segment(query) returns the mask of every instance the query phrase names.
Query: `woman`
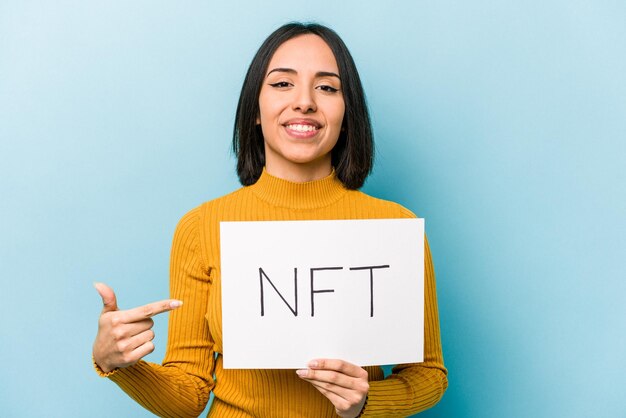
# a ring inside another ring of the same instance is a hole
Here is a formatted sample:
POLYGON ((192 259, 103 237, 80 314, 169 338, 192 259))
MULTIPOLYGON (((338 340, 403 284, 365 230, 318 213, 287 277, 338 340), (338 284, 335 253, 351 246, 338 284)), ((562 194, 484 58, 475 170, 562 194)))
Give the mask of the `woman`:
POLYGON ((196 416, 202 412, 212 390, 215 396, 209 415, 219 417, 305 417, 407 416, 438 403, 447 386, 447 373, 442 359, 433 269, 428 245, 425 254, 425 318, 424 363, 396 365, 393 374, 385 379, 381 367, 360 367, 338 359, 314 359, 304 370, 235 370, 222 368, 221 287, 218 231, 220 221, 396 218, 415 217, 410 211, 394 203, 375 199, 357 191, 371 170, 373 151, 371 128, 363 91, 355 65, 344 43, 331 29, 315 24, 287 24, 271 34, 254 57, 244 81, 236 116, 233 144, 238 160, 238 175, 244 187, 230 194, 206 203, 186 214, 178 224, 173 243, 170 274, 171 299, 124 311, 117 310, 114 292, 103 284, 95 284, 105 303, 93 352, 94 363, 99 373, 110 378, 142 405, 158 415, 175 417, 196 416), (140 360, 154 349, 151 316, 171 309, 167 353, 162 366, 140 360))

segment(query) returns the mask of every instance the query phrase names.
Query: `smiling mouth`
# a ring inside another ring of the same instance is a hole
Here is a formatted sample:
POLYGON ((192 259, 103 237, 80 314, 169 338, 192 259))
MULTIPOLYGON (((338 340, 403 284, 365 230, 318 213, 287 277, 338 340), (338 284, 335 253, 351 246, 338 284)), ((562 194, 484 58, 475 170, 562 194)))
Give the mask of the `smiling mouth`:
POLYGON ((304 124, 289 124, 284 126, 289 130, 295 131, 298 132, 314 132, 318 130, 318 127, 312 125, 304 124))

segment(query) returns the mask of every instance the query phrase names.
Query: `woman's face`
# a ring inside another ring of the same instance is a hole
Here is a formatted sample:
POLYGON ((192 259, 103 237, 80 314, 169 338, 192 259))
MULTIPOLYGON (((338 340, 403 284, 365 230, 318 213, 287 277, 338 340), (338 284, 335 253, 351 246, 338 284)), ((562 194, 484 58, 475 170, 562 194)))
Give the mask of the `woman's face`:
POLYGON ((329 174, 331 165, 331 151, 337 142, 341 129, 345 107, 337 63, 329 46, 318 35, 302 35, 287 41, 278 48, 270 61, 259 96, 259 109, 258 121, 261 125, 265 143, 266 167, 270 174, 283 178, 294 180, 312 180, 329 174))

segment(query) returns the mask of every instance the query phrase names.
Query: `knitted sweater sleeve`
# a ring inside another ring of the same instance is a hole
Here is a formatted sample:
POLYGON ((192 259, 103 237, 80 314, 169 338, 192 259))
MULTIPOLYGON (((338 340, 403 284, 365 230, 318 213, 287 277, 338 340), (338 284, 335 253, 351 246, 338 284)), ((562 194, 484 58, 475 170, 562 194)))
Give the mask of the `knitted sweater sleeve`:
POLYGON ((427 240, 425 244, 424 307, 424 361, 420 363, 396 365, 393 369, 393 373, 384 380, 370 382, 370 386, 366 405, 362 412, 362 417, 404 417, 427 409, 435 405, 441 398, 448 385, 447 376, 447 371, 443 363, 436 295, 435 278, 431 255, 427 240))
POLYGON ((205 316, 211 284, 210 270, 206 268, 201 256, 198 221, 199 209, 190 212, 182 218, 177 227, 172 246, 170 270, 170 288, 171 298, 182 300, 184 306, 171 312, 169 318, 167 352, 162 365, 147 362, 142 360, 132 366, 118 370, 108 376, 113 381, 138 403, 160 417, 197 417, 204 409, 208 401, 210 392, 214 384, 213 375, 214 362, 213 345, 210 339, 205 316))

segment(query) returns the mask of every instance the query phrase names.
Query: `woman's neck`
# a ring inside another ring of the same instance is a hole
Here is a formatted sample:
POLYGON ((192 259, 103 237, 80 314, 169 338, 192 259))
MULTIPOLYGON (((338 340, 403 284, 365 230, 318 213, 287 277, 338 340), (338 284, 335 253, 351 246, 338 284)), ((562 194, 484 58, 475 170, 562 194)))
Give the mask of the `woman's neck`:
POLYGON ((327 158, 323 158, 317 161, 313 161, 301 164, 293 162, 288 162, 282 161, 278 164, 270 159, 267 160, 265 168, 267 173, 275 177, 293 182, 300 183, 308 182, 322 179, 326 177, 332 172, 332 168, 330 156, 327 158))
POLYGON ((334 170, 331 169, 331 173, 324 178, 306 182, 294 182, 271 175, 265 168, 260 177, 255 184, 248 186, 260 199, 274 206, 295 209, 315 209, 328 206, 342 198, 348 191, 336 177, 334 170))

